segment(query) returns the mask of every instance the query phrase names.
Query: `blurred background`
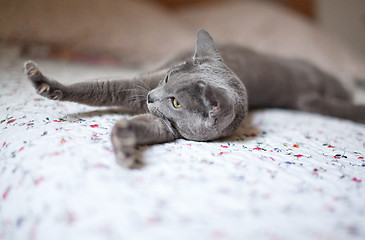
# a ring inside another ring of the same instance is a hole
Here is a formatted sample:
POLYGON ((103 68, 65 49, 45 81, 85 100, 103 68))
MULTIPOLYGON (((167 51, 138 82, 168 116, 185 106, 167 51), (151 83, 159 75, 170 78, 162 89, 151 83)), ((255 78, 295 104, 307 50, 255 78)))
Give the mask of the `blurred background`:
POLYGON ((365 0, 344 1, 340 0, 250 0, 90 0, 11 0, 0 0, 0 43, 2 55, 10 53, 24 56, 42 58, 53 58, 107 64, 118 64, 131 65, 155 62, 170 56, 183 49, 194 47, 196 31, 201 27, 209 31, 217 43, 234 43, 250 47, 260 51, 308 60, 331 72, 340 73, 346 72, 364 77, 365 41, 365 0))

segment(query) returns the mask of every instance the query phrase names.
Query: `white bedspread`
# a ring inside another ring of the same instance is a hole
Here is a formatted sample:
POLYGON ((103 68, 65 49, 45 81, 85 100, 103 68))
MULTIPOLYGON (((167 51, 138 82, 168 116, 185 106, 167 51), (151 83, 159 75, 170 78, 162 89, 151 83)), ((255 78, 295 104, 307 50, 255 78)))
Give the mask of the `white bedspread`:
MULTIPOLYGON (((71 240, 89 239, 154 239, 158 240, 219 239, 365 239, 365 126, 348 121, 295 111, 273 109, 255 111, 233 137, 213 142, 197 142, 182 140, 170 143, 139 148, 147 166, 137 170, 121 169, 115 162, 110 140, 110 131, 114 123, 123 116, 107 109, 84 106, 74 103, 51 101, 38 96, 22 72, 22 60, 4 65, 0 71, 0 239, 66 239, 71 240)), ((115 69, 52 61, 39 61, 40 68, 47 74, 64 83, 105 75, 132 74, 115 69)))

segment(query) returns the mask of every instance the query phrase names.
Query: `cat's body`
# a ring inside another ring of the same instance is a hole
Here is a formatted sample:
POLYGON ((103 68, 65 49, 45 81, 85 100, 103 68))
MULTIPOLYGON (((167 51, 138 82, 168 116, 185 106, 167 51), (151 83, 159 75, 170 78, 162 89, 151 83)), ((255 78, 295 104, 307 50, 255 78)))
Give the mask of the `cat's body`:
POLYGON ((204 30, 200 30, 197 35, 197 43, 194 53, 185 53, 172 59, 151 73, 145 74, 133 79, 77 83, 69 86, 65 86, 44 76, 33 62, 24 63, 26 74, 40 94, 51 99, 66 101, 72 101, 95 106, 121 106, 139 112, 147 112, 129 120, 123 119, 117 122, 112 132, 112 141, 118 162, 124 166, 133 167, 137 162, 134 154, 136 146, 141 145, 166 142, 179 138, 201 141, 211 140, 230 135, 237 129, 247 114, 247 108, 266 107, 276 107, 296 109, 325 114, 361 122, 365 122, 365 106, 355 105, 351 102, 351 93, 334 78, 306 62, 265 55, 237 46, 230 45, 219 47, 219 52, 215 49, 213 41, 209 34, 204 30))
MULTIPOLYGON (((351 92, 342 85, 340 81, 305 61, 294 59, 278 57, 273 55, 263 54, 256 52, 244 47, 236 45, 222 45, 217 48, 224 62, 239 78, 243 83, 248 93, 248 101, 250 108, 273 107, 298 109, 297 103, 299 98, 304 95, 317 93, 324 97, 332 97, 348 101, 352 100, 351 92)), ((179 55, 171 60, 160 69, 166 71, 175 65, 191 58, 194 54, 193 50, 179 55)))

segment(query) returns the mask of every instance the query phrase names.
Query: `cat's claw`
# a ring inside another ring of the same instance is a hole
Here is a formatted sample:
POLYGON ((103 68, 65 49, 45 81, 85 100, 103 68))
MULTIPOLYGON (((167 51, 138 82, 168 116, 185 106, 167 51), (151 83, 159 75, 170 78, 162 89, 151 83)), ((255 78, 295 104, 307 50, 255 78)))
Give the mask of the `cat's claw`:
POLYGON ((50 86, 48 84, 42 83, 44 84, 41 84, 37 91, 38 94, 42 95, 42 93, 47 92, 50 90, 50 86))

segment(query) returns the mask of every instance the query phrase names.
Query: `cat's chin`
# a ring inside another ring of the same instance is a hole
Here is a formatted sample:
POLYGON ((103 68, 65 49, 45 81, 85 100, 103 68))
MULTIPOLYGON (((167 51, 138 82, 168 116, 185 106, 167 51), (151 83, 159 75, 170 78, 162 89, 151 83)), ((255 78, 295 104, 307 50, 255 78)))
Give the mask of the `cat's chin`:
POLYGON ((149 104, 148 102, 147 107, 148 109, 151 114, 155 116, 160 118, 164 118, 164 116, 157 108, 152 105, 154 104, 149 104))

